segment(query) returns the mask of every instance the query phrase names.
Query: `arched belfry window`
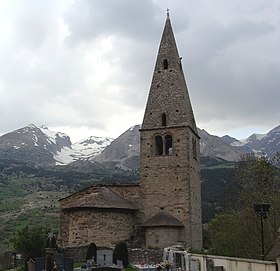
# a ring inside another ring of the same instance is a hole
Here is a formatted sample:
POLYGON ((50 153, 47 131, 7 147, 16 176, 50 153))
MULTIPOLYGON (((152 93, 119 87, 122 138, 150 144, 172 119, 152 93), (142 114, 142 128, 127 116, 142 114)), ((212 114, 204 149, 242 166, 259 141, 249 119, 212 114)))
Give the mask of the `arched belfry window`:
POLYGON ((159 156, 163 155, 163 140, 161 136, 157 135, 155 138, 155 155, 161 155, 159 156))
POLYGON ((163 67, 164 69, 168 69, 168 63, 167 59, 164 59, 163 63, 163 67))
POLYGON ((166 126, 166 115, 164 112, 161 117, 162 122, 162 126, 166 126))
POLYGON ((165 154, 168 155, 172 155, 172 136, 170 135, 166 135, 165 138, 165 154))
POLYGON ((173 139, 171 134, 168 134, 164 136, 162 135, 156 135, 154 138, 154 155, 159 156, 165 156, 172 155, 173 153, 173 148, 172 150, 173 144, 173 139))

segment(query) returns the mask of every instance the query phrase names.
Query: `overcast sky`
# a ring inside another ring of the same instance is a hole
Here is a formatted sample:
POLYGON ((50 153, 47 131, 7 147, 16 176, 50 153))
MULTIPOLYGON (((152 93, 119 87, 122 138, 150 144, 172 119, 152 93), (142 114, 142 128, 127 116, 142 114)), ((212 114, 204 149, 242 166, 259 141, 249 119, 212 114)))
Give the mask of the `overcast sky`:
POLYGON ((67 133, 74 142, 92 135, 116 137, 133 125, 141 124, 158 48, 166 17, 166 8, 170 8, 170 16, 180 55, 183 57, 183 65, 197 125, 212 134, 221 135, 228 134, 240 139, 248 136, 253 133, 264 133, 280 124, 280 0, 237 0, 231 1, 217 0, 76 0, 0 0, 0 135, 32 123, 38 126, 44 124, 51 129, 67 133))

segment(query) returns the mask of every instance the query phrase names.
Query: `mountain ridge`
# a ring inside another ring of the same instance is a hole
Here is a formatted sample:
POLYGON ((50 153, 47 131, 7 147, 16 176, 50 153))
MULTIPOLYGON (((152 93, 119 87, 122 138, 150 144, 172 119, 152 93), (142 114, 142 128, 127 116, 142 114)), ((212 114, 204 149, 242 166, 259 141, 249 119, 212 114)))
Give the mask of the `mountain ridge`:
MULTIPOLYGON (((66 165, 76 161, 85 160, 92 162, 106 163, 127 170, 135 169, 139 168, 140 158, 140 125, 132 126, 117 138, 91 136, 73 144, 70 138, 67 134, 50 130, 45 126, 38 127, 32 123, 26 126, 5 134, 0 137, 0 159, 15 159, 46 166, 59 165, 66 165)), ((243 140, 238 140, 233 137, 226 135, 221 137, 209 134, 206 130, 197 128, 200 138, 200 151, 202 157, 206 157, 219 158, 228 161, 238 161, 241 154, 250 153, 254 153, 257 155, 267 155, 268 158, 272 158, 276 153, 280 151, 280 125, 272 129, 267 134, 253 134, 243 140)))

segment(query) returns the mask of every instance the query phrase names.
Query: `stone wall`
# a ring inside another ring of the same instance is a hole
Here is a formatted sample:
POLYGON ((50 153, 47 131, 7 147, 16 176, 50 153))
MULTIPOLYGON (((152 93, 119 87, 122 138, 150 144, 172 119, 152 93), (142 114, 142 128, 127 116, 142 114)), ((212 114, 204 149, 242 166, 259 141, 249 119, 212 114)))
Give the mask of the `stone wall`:
POLYGON ((80 246, 76 247, 63 247, 61 250, 61 251, 64 255, 64 257, 69 257, 73 258, 74 262, 84 262, 86 261, 86 257, 87 251, 88 246, 80 246))
POLYGON ((95 243, 99 246, 104 246, 109 247, 114 246, 117 242, 125 241, 131 238, 133 234, 133 227, 135 223, 134 218, 134 214, 126 210, 102 210, 96 209, 92 210, 90 209, 88 210, 78 210, 71 212, 70 216, 69 225, 69 241, 67 246, 78 246, 87 245, 91 243, 95 243))
POLYGON ((125 199, 129 200, 132 202, 141 209, 142 201, 140 187, 139 183, 135 185, 114 185, 110 186, 110 189, 125 199))
POLYGON ((163 261, 163 250, 161 249, 142 249, 139 248, 135 249, 129 249, 129 262, 133 264, 144 264, 142 263, 151 264, 156 264, 163 261))
MULTIPOLYGON (((139 249, 141 248, 134 249, 128 248, 129 258, 129 262, 133 264, 139 264, 143 263, 152 264, 156 264, 163 261, 163 250, 161 249, 139 249)), ((76 262, 84 262, 86 259, 86 255, 88 246, 80 246, 76 247, 66 247, 62 249, 62 253, 64 254, 64 257, 71 257, 76 262)), ((98 251, 100 249, 114 249, 112 246, 111 248, 105 247, 98 247, 98 251)))
POLYGON ((179 242, 179 233, 180 229, 177 227, 152 227, 146 229, 146 246, 147 248, 154 247, 162 248, 164 247, 168 247, 179 242))

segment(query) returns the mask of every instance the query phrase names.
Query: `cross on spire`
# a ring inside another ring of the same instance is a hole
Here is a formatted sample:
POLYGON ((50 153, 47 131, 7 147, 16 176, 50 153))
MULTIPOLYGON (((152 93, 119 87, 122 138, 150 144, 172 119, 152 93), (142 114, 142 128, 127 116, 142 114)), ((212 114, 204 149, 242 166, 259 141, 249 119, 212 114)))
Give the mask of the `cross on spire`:
POLYGON ((169 13, 170 9, 168 8, 166 9, 167 15, 167 19, 169 19, 170 14, 169 13))

